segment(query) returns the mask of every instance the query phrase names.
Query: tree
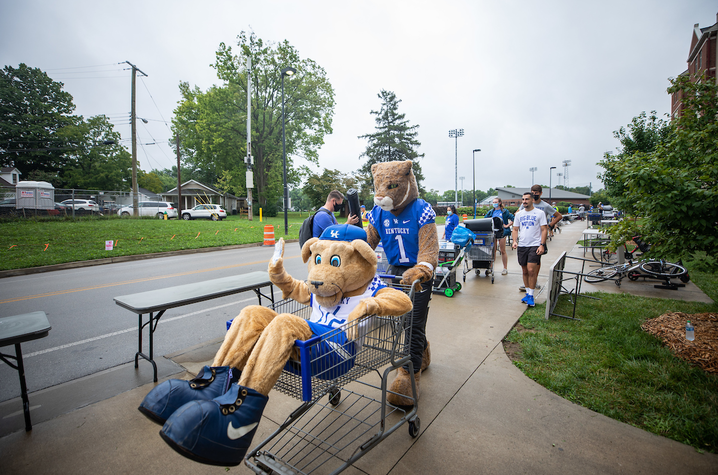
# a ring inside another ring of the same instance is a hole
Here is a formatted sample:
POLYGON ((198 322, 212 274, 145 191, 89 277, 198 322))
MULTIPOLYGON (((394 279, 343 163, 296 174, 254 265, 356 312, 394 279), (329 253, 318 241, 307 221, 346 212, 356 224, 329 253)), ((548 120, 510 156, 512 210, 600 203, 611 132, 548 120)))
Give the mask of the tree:
POLYGON ((718 224, 718 207, 714 206, 718 199, 718 86, 713 79, 701 78, 693 82, 689 76, 681 76, 672 80, 668 93, 682 91, 684 108, 681 114, 673 119, 663 140, 658 140, 654 150, 649 152, 638 150, 622 161, 605 161, 601 164, 612 179, 625 187, 625 201, 634 204, 635 215, 642 217, 640 232, 661 256, 675 256, 704 252, 714 256, 718 247, 718 235, 715 231, 718 224))
POLYGON ((599 163, 606 171, 598 176, 604 184, 606 193, 617 208, 630 213, 634 211, 634 202, 627 199, 626 184, 616 171, 616 165, 622 162, 633 160, 641 154, 648 154, 656 150, 657 146, 667 140, 671 132, 670 124, 666 121, 658 118, 655 111, 651 111, 651 115, 647 116, 644 110, 626 126, 613 133, 614 137, 621 143, 618 153, 607 152, 599 163))
POLYGON ((154 193, 160 193, 164 191, 161 179, 156 173, 152 172, 147 172, 138 169, 137 176, 138 187, 140 187, 150 191, 154 193))
POLYGON ((321 175, 311 174, 308 176, 305 184, 302 188, 304 194, 311 204, 314 209, 319 208, 324 204, 329 193, 334 190, 338 190, 345 195, 348 189, 357 187, 357 182, 355 176, 342 174, 339 170, 325 169, 321 175))
MULTIPOLYGON (((367 161, 363 164, 359 170, 364 176, 371 176, 371 168, 373 164, 383 162, 413 160, 413 171, 419 187, 419 191, 422 196, 426 193, 421 185, 424 178, 420 165, 417 161, 425 155, 419 154, 417 150, 421 145, 417 138, 419 125, 409 125, 409 121, 405 119, 405 115, 398 112, 399 104, 402 100, 397 99, 395 93, 382 89, 377 96, 382 102, 380 111, 371 110, 371 114, 375 115, 376 132, 357 137, 367 139, 368 143, 365 151, 360 157, 367 157, 367 161)), ((371 182, 364 183, 364 187, 372 187, 371 182)))
POLYGON ((16 167, 26 179, 34 171, 42 172, 46 175, 53 176, 67 164, 68 128, 79 123, 78 118, 71 115, 75 108, 72 96, 63 89, 63 84, 52 80, 47 74, 37 68, 31 68, 21 63, 17 69, 7 65, 0 73, 0 165, 16 167))
POLYGON ((324 136, 332 132, 331 128, 334 105, 334 92, 323 68, 310 59, 302 59, 294 48, 286 40, 278 44, 265 43, 255 35, 242 32, 238 37, 238 54, 234 54, 232 48, 221 42, 213 65, 222 84, 203 92, 184 83, 179 84, 182 100, 177 108, 173 126, 175 133, 181 137, 181 147, 187 163, 191 168, 208 172, 207 182, 216 184, 225 171, 229 173, 235 191, 244 190, 244 185, 238 177, 245 178, 247 103, 247 57, 251 58, 252 102, 252 154, 254 158, 254 178, 260 206, 273 205, 283 194, 282 115, 281 70, 289 65, 297 70, 294 76, 285 79, 286 139, 288 183, 299 183, 299 176, 292 166, 291 155, 297 154, 311 162, 318 163, 318 150, 324 142, 324 136))
MULTIPOLYGON (((113 126, 105 116, 94 116, 71 127, 67 128, 74 137, 76 145, 70 150, 66 151, 67 163, 59 175, 63 186, 67 188, 72 188, 125 191, 130 189, 131 181, 131 154, 119 144, 121 140, 121 135, 113 130, 113 126)), ((150 187, 139 185, 149 189, 150 187)))

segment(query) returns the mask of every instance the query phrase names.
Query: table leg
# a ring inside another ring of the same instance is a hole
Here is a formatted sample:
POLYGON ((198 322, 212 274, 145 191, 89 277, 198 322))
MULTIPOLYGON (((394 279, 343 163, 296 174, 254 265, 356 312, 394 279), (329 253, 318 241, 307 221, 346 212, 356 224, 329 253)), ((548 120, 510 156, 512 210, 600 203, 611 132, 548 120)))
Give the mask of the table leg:
POLYGON ((15 344, 17 361, 17 367, 19 375, 21 388, 21 393, 25 422, 25 427, 26 431, 31 431, 32 429, 30 414, 30 408, 25 377, 23 359, 22 361, 21 343, 15 344))
POLYGON ((148 322, 143 323, 142 314, 139 314, 139 326, 138 347, 138 351, 135 355, 135 368, 138 368, 138 361, 140 357, 150 362, 153 367, 154 382, 158 382, 158 372, 156 363, 153 358, 154 352, 153 348, 154 338, 154 333, 160 318, 164 314, 164 310, 161 310, 155 318, 153 313, 149 314, 148 322), (142 335, 144 326, 149 326, 149 356, 143 353, 142 335))

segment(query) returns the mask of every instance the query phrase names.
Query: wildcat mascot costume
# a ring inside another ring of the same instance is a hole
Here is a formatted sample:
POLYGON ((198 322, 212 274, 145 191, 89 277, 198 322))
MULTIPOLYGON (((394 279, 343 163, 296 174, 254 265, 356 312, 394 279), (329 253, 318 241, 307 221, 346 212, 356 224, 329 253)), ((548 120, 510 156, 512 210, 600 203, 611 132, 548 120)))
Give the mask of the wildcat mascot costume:
POLYGON ((283 268, 284 240, 279 239, 268 269, 271 282, 282 290, 283 296, 313 307, 309 321, 292 314, 278 314, 268 307, 247 305, 233 321, 211 367, 205 366, 195 378, 189 381, 176 379, 165 381, 153 388, 138 409, 152 420, 165 424, 159 434, 177 452, 198 462, 226 466, 241 463, 256 431, 270 392, 292 354, 295 340, 305 340, 338 328, 343 330, 316 346, 317 355, 327 367, 350 369, 361 340, 356 341, 361 323, 346 327, 350 323, 370 315, 400 316, 412 309, 412 302, 404 292, 387 287, 376 276, 377 256, 367 242, 366 232, 359 227, 344 224, 327 227, 320 237, 309 239, 302 248, 302 258, 309 268, 307 281, 293 279, 283 268), (332 351, 340 345, 342 350, 332 351))
MULTIPOLYGON (((430 204, 418 198, 418 187, 412 169, 412 160, 375 163, 371 169, 374 180, 375 206, 368 215, 369 223, 367 231, 369 245, 374 249, 381 241, 390 265, 388 273, 401 277, 402 284, 410 284, 419 278, 423 288, 415 294, 412 317, 411 342, 410 346, 411 360, 415 376, 418 398, 420 386, 420 374, 430 365, 430 346, 425 334, 434 269, 437 265, 439 249, 434 212, 430 204)), ((398 369, 397 376, 386 399, 393 405, 413 405, 411 382, 408 365, 398 369)))

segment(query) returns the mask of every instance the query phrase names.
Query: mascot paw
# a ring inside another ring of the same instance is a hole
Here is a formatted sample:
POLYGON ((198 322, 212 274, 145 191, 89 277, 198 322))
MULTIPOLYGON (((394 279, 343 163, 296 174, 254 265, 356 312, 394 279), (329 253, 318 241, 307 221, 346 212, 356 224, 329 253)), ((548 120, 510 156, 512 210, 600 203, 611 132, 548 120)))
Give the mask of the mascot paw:
POLYGON ((275 245, 274 253, 269 264, 273 266, 276 265, 278 261, 283 258, 284 250, 284 242, 283 238, 280 238, 275 245))
MULTIPOLYGON (((413 406, 415 403, 412 392, 411 378, 409 372, 401 366, 397 371, 397 375, 390 388, 391 392, 387 394, 387 402, 395 406, 413 406)), ((417 401, 420 395, 420 377, 421 373, 417 372, 415 375, 417 394, 417 401)))
POLYGON ((422 266, 416 266, 409 269, 403 273, 401 283, 405 285, 409 285, 418 279, 422 283, 428 281, 431 277, 431 273, 426 267, 422 266))

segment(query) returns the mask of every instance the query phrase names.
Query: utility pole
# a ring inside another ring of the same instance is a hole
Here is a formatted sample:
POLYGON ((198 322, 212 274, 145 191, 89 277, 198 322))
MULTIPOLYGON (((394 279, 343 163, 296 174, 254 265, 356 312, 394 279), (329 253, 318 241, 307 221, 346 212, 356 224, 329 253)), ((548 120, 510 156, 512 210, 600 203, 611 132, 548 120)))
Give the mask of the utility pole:
POLYGON ((246 169, 246 182, 248 209, 248 220, 253 221, 252 199, 253 175, 252 166, 253 160, 251 152, 251 57, 247 57, 247 146, 246 169))
POLYGON ((137 161, 136 118, 136 73, 138 72, 147 77, 147 74, 140 70, 133 64, 128 61, 124 62, 132 67, 131 96, 131 120, 132 142, 132 182, 133 204, 133 216, 138 216, 138 196, 137 173, 137 161))
POLYGON ((181 218, 182 209, 182 201, 181 182, 181 178, 180 155, 180 142, 179 135, 177 135, 176 140, 177 169, 177 173, 178 187, 177 186, 178 194, 178 218, 181 218))

